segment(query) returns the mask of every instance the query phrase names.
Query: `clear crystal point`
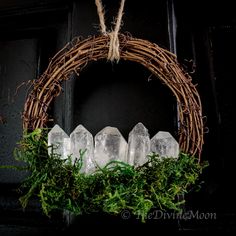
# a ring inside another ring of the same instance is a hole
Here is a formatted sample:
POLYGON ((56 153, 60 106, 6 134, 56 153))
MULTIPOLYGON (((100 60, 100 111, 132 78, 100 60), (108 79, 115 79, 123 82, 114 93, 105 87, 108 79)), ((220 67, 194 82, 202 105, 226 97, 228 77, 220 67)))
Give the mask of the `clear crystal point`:
POLYGON ((132 130, 129 134, 128 143, 128 147, 127 160, 130 165, 138 166, 142 165, 148 160, 147 157, 150 151, 150 141, 149 134, 147 129, 142 123, 138 123, 132 130))
POLYGON ((95 169, 95 164, 93 160, 94 158, 94 146, 93 137, 91 133, 82 125, 78 125, 70 135, 71 145, 72 160, 73 162, 81 157, 80 152, 84 152, 84 154, 82 157, 83 164, 82 167, 81 172, 88 173, 92 173, 95 169))
POLYGON ((95 144, 94 159, 98 166, 103 167, 109 162, 115 160, 120 161, 127 162, 127 156, 126 158, 127 150, 127 143, 117 128, 112 127, 108 126, 103 129, 98 133, 96 134, 95 139, 95 144))
POLYGON ((69 137, 60 126, 56 124, 51 130, 48 134, 48 147, 49 145, 48 151, 49 155, 53 153, 60 155, 61 158, 63 159, 67 158, 67 156, 69 152, 68 148, 64 148, 66 142, 67 144, 68 142, 69 137))
POLYGON ((169 157, 178 158, 179 152, 179 144, 169 132, 159 131, 151 140, 151 152, 154 152, 158 154, 162 157, 169 157))
POLYGON ((63 143, 63 154, 65 158, 68 158, 69 155, 70 157, 71 153, 71 142, 69 136, 68 138, 64 138, 63 143))

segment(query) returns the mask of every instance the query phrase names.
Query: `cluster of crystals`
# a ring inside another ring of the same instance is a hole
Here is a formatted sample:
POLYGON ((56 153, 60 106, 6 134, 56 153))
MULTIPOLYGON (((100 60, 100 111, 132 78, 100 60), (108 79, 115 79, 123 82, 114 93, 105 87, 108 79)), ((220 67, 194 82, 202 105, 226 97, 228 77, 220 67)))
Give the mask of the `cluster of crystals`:
POLYGON ((125 162, 136 167, 144 164, 147 160, 147 155, 153 152, 159 154, 160 157, 167 157, 178 158, 179 152, 179 144, 169 132, 159 131, 151 140, 148 131, 142 123, 138 123, 129 134, 128 144, 117 128, 108 126, 106 127, 96 134, 94 138, 90 132, 86 128, 81 125, 77 126, 73 132, 69 136, 56 124, 49 133, 48 136, 49 155, 53 152, 61 156, 62 159, 71 156, 73 162, 81 157, 81 153, 84 152, 81 172, 87 173, 91 173, 95 170, 97 166, 102 167, 112 160, 125 162))

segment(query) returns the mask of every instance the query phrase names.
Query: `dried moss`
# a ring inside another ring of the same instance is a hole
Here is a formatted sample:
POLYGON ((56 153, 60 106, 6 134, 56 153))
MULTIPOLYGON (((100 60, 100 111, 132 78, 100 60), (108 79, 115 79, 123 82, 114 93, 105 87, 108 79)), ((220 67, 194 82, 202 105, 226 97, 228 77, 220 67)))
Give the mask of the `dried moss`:
POLYGON ((171 158, 160 159, 156 153, 149 155, 149 161, 142 166, 136 168, 126 163, 115 161, 108 163, 105 167, 97 169, 94 173, 87 175, 79 172, 83 164, 83 158, 85 150, 81 152, 80 158, 73 164, 70 157, 64 161, 55 152, 48 156, 47 135, 47 130, 43 129, 37 129, 30 133, 26 133, 16 149, 14 153, 16 159, 23 161, 27 164, 27 168, 30 173, 21 186, 22 195, 20 199, 21 204, 25 208, 30 198, 34 196, 40 200, 43 212, 49 216, 52 211, 57 210, 67 210, 77 215, 84 214, 91 214, 97 212, 103 212, 114 215, 120 214, 125 208, 144 222, 145 217, 152 208, 156 208, 164 210, 169 210, 180 211, 182 202, 178 201, 178 196, 187 193, 199 184, 199 177, 207 163, 199 164, 197 158, 181 153, 178 160, 171 158))

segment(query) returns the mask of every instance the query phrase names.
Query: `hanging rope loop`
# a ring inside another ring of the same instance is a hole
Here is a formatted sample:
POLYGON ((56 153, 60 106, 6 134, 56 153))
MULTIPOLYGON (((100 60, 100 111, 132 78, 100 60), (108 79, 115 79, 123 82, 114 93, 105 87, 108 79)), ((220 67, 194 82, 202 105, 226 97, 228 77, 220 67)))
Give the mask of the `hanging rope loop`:
POLYGON ((121 0, 120 6, 116 20, 115 24, 115 28, 111 32, 107 33, 105 22, 104 11, 101 0, 95 0, 95 3, 97 7, 97 11, 99 18, 100 23, 101 33, 106 35, 107 34, 109 35, 110 39, 109 45, 109 49, 107 59, 113 62, 113 61, 117 61, 118 62, 120 58, 119 45, 119 38, 118 36, 121 25, 125 0, 121 0))
POLYGON ((97 7, 97 12, 99 17, 101 32, 103 34, 107 34, 106 32, 106 28, 104 16, 104 10, 102 4, 100 0, 95 0, 95 3, 97 7))

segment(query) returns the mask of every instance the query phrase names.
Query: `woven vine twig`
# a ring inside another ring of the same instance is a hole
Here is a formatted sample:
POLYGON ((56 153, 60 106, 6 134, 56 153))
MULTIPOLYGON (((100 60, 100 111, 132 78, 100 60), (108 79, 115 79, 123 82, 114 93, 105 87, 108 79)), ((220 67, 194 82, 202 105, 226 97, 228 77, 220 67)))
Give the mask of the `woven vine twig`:
MULTIPOLYGON (((119 33, 120 53, 120 59, 136 62, 141 64, 153 73, 157 79, 160 79, 172 92, 177 100, 179 119, 179 142, 181 150, 187 153, 198 157, 200 162, 200 155, 202 150, 203 140, 203 125, 201 101, 196 87, 192 84, 190 75, 186 72, 177 61, 176 56, 170 52, 149 41, 135 38, 119 33)), ((90 62, 108 58, 109 43, 110 39, 108 35, 100 35, 81 40, 77 39, 68 44, 52 58, 46 70, 39 79, 35 80, 33 87, 25 103, 23 115, 23 128, 27 130, 32 130, 36 128, 47 126, 48 118, 47 111, 53 99, 61 93, 61 82, 69 79, 75 72, 78 76, 80 71, 90 62)))

